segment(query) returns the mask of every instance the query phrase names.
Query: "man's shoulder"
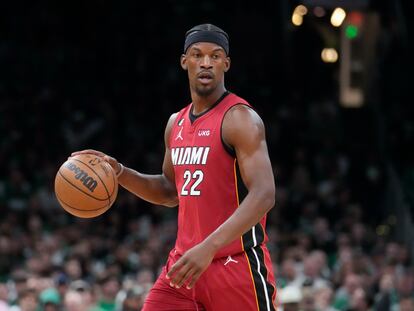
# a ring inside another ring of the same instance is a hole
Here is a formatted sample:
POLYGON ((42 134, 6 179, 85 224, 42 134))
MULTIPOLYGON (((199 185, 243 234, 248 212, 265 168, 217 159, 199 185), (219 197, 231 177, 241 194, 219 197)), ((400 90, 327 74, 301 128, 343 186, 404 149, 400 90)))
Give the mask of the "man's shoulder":
POLYGON ((186 112, 187 111, 190 109, 191 105, 190 103, 189 105, 188 105, 184 107, 180 110, 176 112, 172 113, 168 121, 168 124, 172 126, 174 123, 179 122, 180 119, 182 119, 186 112))
POLYGON ((259 115, 251 105, 243 103, 239 103, 231 106, 228 110, 223 120, 222 127, 223 134, 230 133, 231 135, 236 133, 238 134, 243 133, 252 129, 251 126, 260 128, 264 127, 263 121, 259 115))

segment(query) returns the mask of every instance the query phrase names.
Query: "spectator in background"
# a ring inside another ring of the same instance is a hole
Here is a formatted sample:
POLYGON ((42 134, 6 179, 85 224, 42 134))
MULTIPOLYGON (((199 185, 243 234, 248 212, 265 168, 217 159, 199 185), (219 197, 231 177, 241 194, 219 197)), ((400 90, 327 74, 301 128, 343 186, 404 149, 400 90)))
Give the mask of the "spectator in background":
POLYGON ((381 276, 379 284, 379 291, 376 296, 375 299, 375 311, 386 311, 391 310, 391 304, 395 297, 395 281, 394 274, 390 273, 386 273, 381 276))
MULTIPOLYGON (((402 299, 409 298, 413 298, 414 296, 414 278, 413 273, 411 270, 407 270, 403 272, 405 273, 397 274, 396 286, 397 294, 396 292, 397 299, 398 300, 393 302, 397 305, 398 305, 402 299)), ((392 304, 391 308, 397 307, 392 304)), ((404 303, 407 304, 408 306, 408 303, 404 303)))
POLYGON ((281 306, 283 311, 298 311, 300 310, 299 306, 303 296, 301 290, 298 286, 291 285, 285 287, 280 290, 277 297, 276 298, 281 306))
POLYGON ((315 289, 311 286, 306 286, 302 288, 302 298, 300 302, 300 310, 303 311, 317 311, 315 301, 315 289))
POLYGON ((349 274, 345 276, 345 281, 344 285, 339 288, 335 295, 334 302, 334 307, 342 311, 344 311, 348 309, 351 305, 351 300, 355 291, 358 289, 360 289, 362 285, 362 281, 360 276, 356 274, 352 273, 349 273, 349 274))
POLYGON ((19 269, 17 269, 11 273, 12 277, 12 287, 13 287, 10 294, 10 303, 12 306, 19 305, 20 303, 21 298, 25 295, 29 295, 29 293, 27 293, 28 288, 27 283, 27 275, 23 270, 19 269))
POLYGON ((370 304, 366 292, 363 288, 357 288, 352 294, 350 301, 349 306, 347 310, 352 311, 368 311, 370 308, 370 304))
POLYGON ((332 253, 334 250, 335 237, 329 227, 329 223, 326 218, 318 217, 313 223, 312 234, 315 247, 322 250, 328 254, 332 253))
POLYGON ((56 311, 60 310, 61 304, 61 298, 59 292, 54 288, 47 288, 40 293, 39 298, 40 308, 45 311, 56 311))
POLYGON ((60 296, 60 297, 64 297, 66 292, 68 291, 69 284, 68 283, 68 279, 66 275, 64 273, 58 272, 54 279, 54 283, 58 292, 60 296))
POLYGON ((337 309, 332 306, 333 300, 333 296, 334 290, 330 287, 324 287, 317 289, 315 293, 315 305, 317 310, 320 311, 338 311, 338 309, 337 309))
POLYGON ((326 265, 320 259, 319 253, 311 253, 304 259, 303 266, 303 273, 295 280, 294 284, 297 286, 302 286, 306 285, 316 289, 319 288, 325 287, 329 285, 328 281, 321 276, 322 272, 322 268, 326 265))
POLYGON ((297 279, 296 265, 294 260, 290 258, 287 258, 282 261, 280 272, 280 273, 276 279, 279 288, 282 288, 290 285, 299 283, 300 282, 295 280, 297 279))
POLYGON ((68 290, 65 294, 63 302, 63 306, 65 310, 66 311, 87 311, 89 307, 88 306, 84 304, 82 296, 80 292, 73 290, 68 290))
POLYGON ((25 289, 20 293, 17 306, 13 306, 11 310, 14 311, 37 311, 38 305, 38 296, 35 290, 33 289, 25 289))
POLYGON ((65 261, 64 266, 64 271, 67 276, 70 280, 78 280, 82 278, 82 267, 79 258, 75 257, 71 258, 69 258, 65 261))
POLYGON ((0 282, 0 311, 9 311, 8 296, 8 289, 6 284, 1 281, 0 282))
POLYGON ((120 285, 119 282, 118 277, 114 275, 109 274, 100 277, 97 281, 98 289, 97 293, 98 297, 97 303, 91 309, 91 311, 116 311, 116 297, 120 289, 120 285))
POLYGON ((318 249, 311 252, 310 255, 313 259, 315 263, 318 272, 319 270, 318 275, 325 280, 329 280, 331 276, 331 272, 327 261, 327 255, 328 254, 323 251, 318 249))
POLYGON ((400 300, 399 307, 399 311, 414 311, 414 299, 411 297, 405 297, 400 300))
POLYGON ((144 287, 140 286, 134 286, 126 292, 126 296, 122 302, 122 308, 118 311, 134 311, 141 310, 144 304, 144 302, 147 292, 148 294, 148 290, 144 289, 144 287))
POLYGON ((353 271, 353 250, 351 246, 343 246, 338 249, 336 262, 334 264, 333 271, 334 269, 333 281, 335 285, 340 286, 344 283, 347 274, 354 272, 353 271))
POLYGON ((9 271, 11 266, 13 265, 13 242, 9 235, 3 234, 0 231, 0 254, 2 254, 2 256, 0 256, 0 275, 8 275, 10 271, 9 271))
POLYGON ((92 289, 89 283, 83 280, 77 280, 70 283, 68 292, 72 292, 72 293, 67 299, 67 303, 71 305, 75 309, 78 304, 79 300, 80 300, 82 304, 81 309, 82 307, 82 311, 87 311, 91 309, 94 304, 94 295, 92 291, 92 289), (78 295, 74 294, 75 292, 79 294, 78 295))

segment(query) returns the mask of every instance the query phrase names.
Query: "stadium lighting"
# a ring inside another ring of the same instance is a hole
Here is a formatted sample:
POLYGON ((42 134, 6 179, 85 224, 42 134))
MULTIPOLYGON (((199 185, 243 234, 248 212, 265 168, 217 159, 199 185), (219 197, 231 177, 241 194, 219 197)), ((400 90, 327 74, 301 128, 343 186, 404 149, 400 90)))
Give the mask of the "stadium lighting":
POLYGON ((328 63, 333 63, 337 62, 338 58, 338 52, 333 48, 324 48, 321 53, 321 57, 323 62, 328 63))
POLYGON ((357 37, 358 33, 358 27, 350 24, 350 25, 347 26, 345 30, 345 34, 348 39, 353 39, 357 37))
POLYGON ((339 7, 337 7, 333 12, 330 19, 331 23, 334 27, 340 27, 343 22, 346 16, 346 14, 345 10, 339 7))
POLYGON ((302 25, 303 21, 303 19, 302 15, 296 14, 294 13, 292 16, 292 22, 295 26, 299 26, 302 25))
POLYGON ((324 8, 319 6, 316 6, 313 10, 313 14, 317 17, 321 17, 325 16, 325 12, 326 13, 324 8))
POLYGON ((296 26, 298 26, 302 25, 303 21, 303 16, 307 14, 308 13, 308 9, 303 5, 299 5, 297 6, 296 6, 293 12, 292 17, 291 19, 293 24, 296 26))
POLYGON ((307 14, 308 10, 304 5, 299 5, 295 8, 294 13, 300 14, 299 15, 303 16, 307 14))
POLYGON ((379 225, 376 229, 376 231, 377 235, 382 236, 388 235, 390 231, 390 227, 386 225, 379 225))

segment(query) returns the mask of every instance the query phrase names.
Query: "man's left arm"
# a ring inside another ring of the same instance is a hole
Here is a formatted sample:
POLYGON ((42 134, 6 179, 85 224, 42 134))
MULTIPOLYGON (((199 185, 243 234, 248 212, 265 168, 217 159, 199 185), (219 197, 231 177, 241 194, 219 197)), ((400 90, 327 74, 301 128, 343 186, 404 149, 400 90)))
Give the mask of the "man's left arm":
POLYGON ((180 287, 187 281, 191 280, 186 288, 192 288, 200 276, 208 267, 217 251, 241 236, 259 222, 268 211, 275 205, 275 188, 273 172, 268 153, 265 137, 265 130, 262 120, 254 110, 244 105, 238 105, 231 108, 224 117, 222 128, 223 140, 235 150, 242 179, 248 190, 248 194, 233 214, 202 242, 186 252, 171 268, 167 275, 171 286, 180 287))

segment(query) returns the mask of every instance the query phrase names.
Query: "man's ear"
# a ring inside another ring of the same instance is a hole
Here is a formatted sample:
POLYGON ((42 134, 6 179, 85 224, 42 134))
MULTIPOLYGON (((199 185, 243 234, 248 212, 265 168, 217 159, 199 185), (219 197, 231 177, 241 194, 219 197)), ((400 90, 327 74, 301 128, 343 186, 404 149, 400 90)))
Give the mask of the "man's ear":
POLYGON ((226 72, 230 69, 231 61, 230 57, 226 57, 225 63, 225 67, 224 72, 226 72))
POLYGON ((180 62, 182 69, 186 71, 187 69, 186 59, 186 55, 184 54, 182 54, 180 60, 180 62))

